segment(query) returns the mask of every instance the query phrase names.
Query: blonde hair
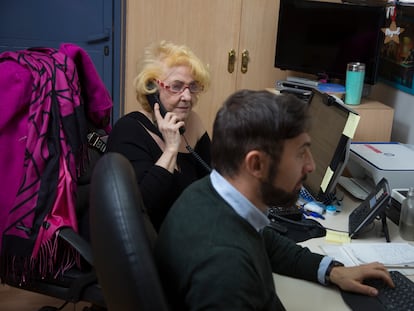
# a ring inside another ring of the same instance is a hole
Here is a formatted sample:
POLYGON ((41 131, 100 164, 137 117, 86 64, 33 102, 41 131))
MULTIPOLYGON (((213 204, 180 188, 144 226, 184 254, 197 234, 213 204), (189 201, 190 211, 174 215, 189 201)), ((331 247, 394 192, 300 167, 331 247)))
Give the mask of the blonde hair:
POLYGON ((139 73, 134 79, 133 84, 135 88, 137 101, 141 104, 142 108, 147 111, 151 111, 151 109, 146 98, 146 94, 155 92, 155 90, 148 87, 149 82, 154 81, 158 79, 162 79, 165 69, 177 66, 187 66, 195 80, 204 86, 204 91, 208 88, 210 81, 210 75, 207 67, 186 45, 178 45, 165 41, 161 41, 146 48, 142 59, 139 65, 139 73))

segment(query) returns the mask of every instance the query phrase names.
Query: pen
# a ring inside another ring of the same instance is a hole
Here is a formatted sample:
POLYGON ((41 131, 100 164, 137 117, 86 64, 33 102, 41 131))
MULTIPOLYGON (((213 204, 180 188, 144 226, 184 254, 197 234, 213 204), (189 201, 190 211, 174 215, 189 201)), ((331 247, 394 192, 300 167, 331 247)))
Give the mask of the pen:
POLYGON ((317 218, 324 219, 326 218, 322 215, 316 212, 308 211, 304 211, 304 214, 308 216, 311 216, 317 218))

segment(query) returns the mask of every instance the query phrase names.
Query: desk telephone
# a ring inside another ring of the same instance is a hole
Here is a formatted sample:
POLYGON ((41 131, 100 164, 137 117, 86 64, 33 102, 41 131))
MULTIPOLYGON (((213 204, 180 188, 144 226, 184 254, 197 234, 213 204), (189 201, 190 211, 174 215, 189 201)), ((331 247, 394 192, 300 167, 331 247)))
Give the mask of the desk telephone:
POLYGON ((391 194, 388 182, 385 178, 382 178, 377 184, 375 188, 367 197, 349 216, 349 238, 356 238, 366 226, 373 222, 375 218, 381 218, 383 227, 383 231, 387 242, 390 242, 385 212, 391 198, 391 194))
MULTIPOLYGON (((159 93, 157 88, 154 82, 149 82, 146 87, 150 90, 155 90, 154 92, 146 94, 146 99, 147 97, 148 102, 154 111, 154 109, 155 103, 159 103, 160 113, 163 118, 164 118, 167 112, 167 111, 164 106, 161 102, 159 97, 159 93)), ((210 173, 211 169, 207 163, 194 151, 188 143, 185 136, 183 135, 185 132, 185 127, 183 126, 179 128, 179 132, 183 137, 186 143, 186 148, 203 167, 210 173)))

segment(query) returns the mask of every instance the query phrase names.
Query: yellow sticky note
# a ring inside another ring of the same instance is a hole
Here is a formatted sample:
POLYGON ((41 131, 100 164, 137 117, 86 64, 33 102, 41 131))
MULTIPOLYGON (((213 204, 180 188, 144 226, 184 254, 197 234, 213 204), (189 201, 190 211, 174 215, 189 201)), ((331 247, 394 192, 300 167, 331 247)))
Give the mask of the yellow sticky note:
POLYGON ((321 190, 325 192, 329 184, 334 173, 330 167, 328 167, 325 174, 321 184, 321 190))
POLYGON ((350 237, 349 237, 348 233, 344 232, 340 232, 329 230, 327 230, 325 239, 327 240, 325 241, 336 243, 350 243, 351 241, 350 237))
POLYGON ((356 114, 352 113, 349 113, 348 118, 343 131, 343 135, 344 135, 352 139, 353 139, 357 127, 360 119, 360 116, 356 114))

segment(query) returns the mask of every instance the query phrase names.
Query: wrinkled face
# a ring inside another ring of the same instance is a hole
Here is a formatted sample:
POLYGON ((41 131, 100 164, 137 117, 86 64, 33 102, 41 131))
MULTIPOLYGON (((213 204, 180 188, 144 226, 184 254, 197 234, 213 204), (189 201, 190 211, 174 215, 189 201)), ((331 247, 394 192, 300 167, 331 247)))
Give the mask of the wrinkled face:
POLYGON ((160 99, 167 111, 175 113, 180 120, 186 120, 190 113, 194 104, 197 102, 199 93, 201 86, 198 85, 191 74, 190 69, 185 66, 175 66, 167 69, 164 76, 163 80, 158 82, 160 95, 160 99))
POLYGON ((272 159, 269 167, 267 180, 261 183, 261 190, 263 202, 269 206, 293 206, 297 200, 303 182, 306 178, 307 174, 311 172, 315 169, 315 164, 310 149, 310 136, 306 133, 302 133, 302 134, 294 138, 286 140, 284 144, 284 148, 279 165, 276 168, 276 163, 272 159))

